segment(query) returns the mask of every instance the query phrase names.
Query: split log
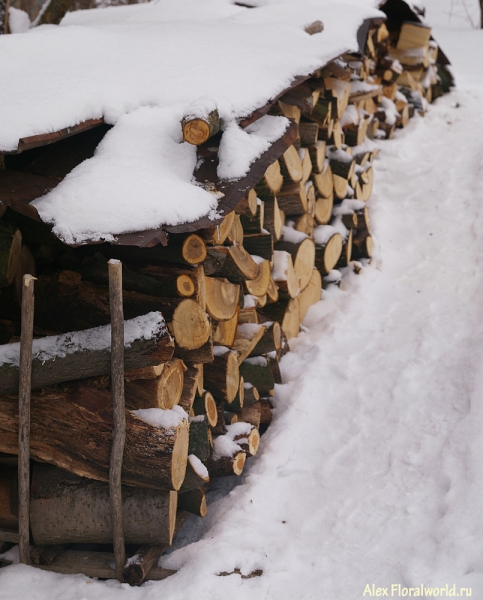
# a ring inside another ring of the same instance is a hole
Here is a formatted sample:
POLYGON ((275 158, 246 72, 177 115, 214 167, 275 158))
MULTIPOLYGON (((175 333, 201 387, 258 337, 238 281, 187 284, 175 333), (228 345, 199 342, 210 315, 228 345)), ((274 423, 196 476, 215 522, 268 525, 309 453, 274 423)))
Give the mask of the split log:
MULTIPOLYGON (((32 394, 31 411, 31 457, 37 460, 51 463, 81 476, 108 482, 110 452, 112 441, 112 408, 111 395, 103 390, 78 386, 65 386, 32 394)), ((125 484, 164 490, 179 489, 185 474, 188 449, 188 423, 184 420, 176 427, 165 430, 148 424, 126 410, 127 427, 122 480, 125 484)), ((0 451, 15 455, 18 450, 18 430, 17 397, 12 395, 0 397, 0 451)))
POLYGON ((216 353, 213 363, 206 363, 204 367, 204 382, 206 386, 216 399, 229 403, 234 399, 238 390, 239 382, 239 371, 236 354, 227 348, 223 353, 216 353))
POLYGON ((275 245, 275 250, 288 252, 292 256, 294 273, 298 280, 299 284, 299 289, 302 290, 307 286, 310 280, 315 262, 315 246, 314 241, 307 237, 298 242, 286 241, 283 240, 275 245))
POLYGON ((277 196, 278 206, 284 211, 286 215, 300 215, 307 212, 307 196, 305 184, 301 183, 296 183, 284 186, 277 196))
POLYGON ((228 234, 227 239, 231 244, 236 245, 243 245, 244 230, 242 225, 240 216, 235 213, 232 226, 228 234))
MULTIPOLYGON (((31 501, 30 506, 32 535, 35 543, 39 545, 53 545, 69 543, 96 543, 107 544, 112 542, 112 532, 109 493, 109 486, 104 483, 76 476, 50 465, 37 464, 33 472, 31 501)), ((134 487, 123 485, 122 492, 123 529, 126 543, 143 544, 170 545, 173 537, 176 519, 177 495, 175 491, 161 492, 157 490, 134 487)))
POLYGON ((321 140, 317 140, 308 146, 309 156, 311 161, 313 173, 318 174, 322 174, 326 166, 326 142, 321 140))
POLYGON ((257 207, 257 195, 255 189, 251 189, 245 196, 238 204, 235 209, 235 213, 239 215, 252 216, 256 215, 257 207))
POLYGON ((281 215, 279 203, 276 197, 266 198, 264 204, 264 217, 263 228, 271 234, 275 240, 279 240, 282 234, 282 229, 284 222, 284 220, 281 215))
MULTIPOLYGON (((239 410, 243 407, 244 403, 245 389, 245 385, 244 378, 240 375, 239 382, 239 388, 234 400, 231 402, 229 407, 231 411, 235 410, 239 410)), ((227 413, 225 410, 225 422, 227 419, 227 413)), ((230 423, 231 425, 231 420, 230 423)))
POLYGON ((245 360, 240 366, 240 373, 243 377, 245 382, 250 383, 261 393, 267 392, 274 389, 274 385, 275 383, 268 359, 264 357, 253 357, 245 360))
POLYGON ((221 125, 221 119, 216 108, 206 115, 200 116, 189 115, 184 117, 181 122, 183 135, 183 140, 194 145, 200 145, 204 143, 210 138, 220 131, 221 125))
POLYGON ((243 245, 250 255, 260 256, 266 260, 272 261, 274 248, 272 235, 267 233, 261 233, 257 234, 252 234, 244 235, 243 241, 243 245))
POLYGON ((206 293, 206 309, 212 318, 218 321, 225 321, 233 318, 235 314, 238 304, 240 292, 240 286, 223 279, 211 277, 206 277, 205 281, 206 293))
POLYGON ((264 227, 264 215, 265 209, 263 201, 259 200, 256 211, 254 215, 240 215, 240 221, 243 228, 244 234, 261 234, 264 227))
POLYGON ((321 226, 314 231, 315 251, 315 267, 320 271, 322 275, 326 275, 331 270, 335 267, 341 255, 343 242, 342 237, 339 233, 335 232, 333 228, 329 226, 321 226))
POLYGON ((205 492, 200 489, 195 489, 179 495, 178 500, 178 505, 180 510, 184 510, 190 513, 201 517, 205 517, 207 513, 207 508, 205 492))
MULTIPOLYGON (((254 425, 248 421, 245 422, 252 424, 252 429, 248 435, 240 434, 234 437, 235 442, 247 455, 247 457, 252 457, 256 455, 258 451, 260 443, 260 434, 257 426, 254 425)), ((243 415, 243 410, 241 412, 243 415)), ((248 414, 248 411, 245 412, 248 414)))
POLYGON ((207 461, 206 466, 211 478, 215 477, 228 476, 234 475, 239 476, 243 471, 246 459, 246 454, 243 452, 239 452, 233 457, 224 457, 213 460, 207 461))
POLYGON ((249 383, 244 383, 244 406, 247 406, 259 401, 260 399, 260 395, 256 387, 249 383))
POLYGON ((299 133, 301 141, 302 146, 312 146, 316 145, 318 139, 318 135, 319 125, 314 122, 301 121, 299 124, 299 133))
POLYGON ((277 321, 265 323, 265 332, 249 355, 250 357, 268 354, 271 352, 277 352, 280 350, 282 341, 280 324, 277 321))
POLYGON ((315 219, 318 224, 322 225, 329 224, 332 214, 334 199, 332 194, 330 197, 326 198, 322 196, 318 197, 316 201, 315 214, 315 219))
POLYGON ((264 325, 256 324, 240 324, 237 329, 237 336, 233 348, 237 354, 237 361, 239 365, 245 360, 256 346, 265 332, 266 328, 264 325))
POLYGON ((0 287, 4 287, 10 285, 13 281, 17 272, 19 264, 22 241, 22 236, 20 230, 11 227, 5 223, 0 222, 0 287))
POLYGON ((347 238, 343 243, 341 254, 338 262, 337 263, 336 268, 340 268, 347 267, 351 261, 352 255, 352 250, 353 230, 351 229, 347 238))
POLYGON ((309 237, 313 237, 313 231, 315 227, 315 220, 313 216, 309 213, 305 213, 297 218, 294 223, 294 228, 295 230, 305 234, 309 237))
POLYGON ((279 160, 281 172, 284 179, 284 181, 291 181, 295 183, 302 181, 303 175, 303 170, 299 155, 295 147, 292 144, 282 155, 279 160))
POLYGON ((308 285, 301 293, 298 298, 299 302, 300 320, 302 322, 309 308, 321 299, 322 291, 322 278, 318 269, 314 268, 313 271, 312 276, 308 285))
POLYGON ((352 253, 351 260, 358 260, 364 258, 370 259, 372 257, 373 247, 374 245, 372 236, 365 231, 360 233, 358 232, 353 236, 352 241, 352 253))
POLYGON ((215 274, 219 277, 228 279, 231 283, 240 283, 248 279, 256 279, 259 274, 259 267, 242 246, 215 246, 208 249, 209 256, 214 252, 225 256, 221 269, 215 274))
POLYGON ((217 245, 223 244, 227 238, 233 225, 235 217, 235 212, 231 211, 223 217, 222 221, 217 226, 206 229, 203 229, 198 232, 200 236, 204 239, 206 243, 217 245))
MULTIPOLYGON (((32 388, 36 389, 70 381, 110 374, 110 324, 108 326, 34 340, 33 345, 32 374, 32 388)), ((172 357, 174 345, 160 313, 152 313, 125 322, 125 339, 124 360, 127 369, 134 369, 157 365, 161 362, 166 362, 172 357), (139 330, 144 331, 140 336, 139 330)), ((18 388, 19 375, 18 368, 18 358, 21 346, 18 343, 0 347, 0 394, 15 392, 18 388)))
POLYGON ((300 311, 298 297, 292 298, 287 294, 282 294, 278 302, 273 304, 267 304, 263 310, 263 316, 266 320, 273 321, 277 321, 281 324, 282 331, 288 339, 292 339, 298 335, 300 328, 300 311))
POLYGON ((165 365, 161 374, 155 379, 146 379, 130 381, 125 381, 125 395, 126 407, 130 409, 143 409, 152 408, 169 409, 178 404, 183 391, 184 375, 186 368, 182 360, 178 359, 174 359, 165 365))
POLYGON ((261 181, 255 186, 256 193, 262 198, 268 197, 279 192, 283 184, 283 177, 279 161, 275 160, 267 169, 261 181))
POLYGON ((257 310, 255 306, 251 306, 249 307, 245 307, 242 309, 240 309, 238 322, 239 324, 248 323, 258 323, 258 317, 257 310))
POLYGON ((274 264, 272 272, 272 278, 280 290, 287 292, 291 298, 295 298, 299 292, 299 281, 295 273, 291 254, 283 250, 274 250, 274 264))
POLYGON ((239 307, 237 307, 234 315, 231 319, 214 324, 213 335, 213 343, 231 348, 235 342, 236 334, 239 318, 239 307))
POLYGON ((264 296, 267 292, 270 282, 271 273, 271 269, 270 260, 256 260, 259 267, 259 276, 252 280, 247 280, 243 283, 248 294, 259 296, 264 296))
MULTIPOLYGON (((186 365, 186 369, 184 373, 182 390, 178 405, 189 414, 191 410, 197 391, 200 379, 203 380, 203 369, 202 364, 193 364, 191 365, 186 365)), ((201 382, 201 388, 203 387, 202 380, 201 382)))
POLYGON ((328 100, 324 98, 320 98, 317 103, 310 112, 304 112, 304 116, 310 120, 322 126, 326 125, 330 121, 332 117, 332 103, 328 100))
POLYGON ((185 479, 179 491, 180 495, 181 494, 194 489, 203 489, 210 480, 209 474, 203 463, 194 455, 189 455, 185 479))
POLYGON ((201 395, 196 396, 192 406, 192 411, 195 416, 206 416, 209 424, 212 427, 216 427, 218 418, 217 409, 216 403, 212 394, 208 391, 204 391, 201 395))

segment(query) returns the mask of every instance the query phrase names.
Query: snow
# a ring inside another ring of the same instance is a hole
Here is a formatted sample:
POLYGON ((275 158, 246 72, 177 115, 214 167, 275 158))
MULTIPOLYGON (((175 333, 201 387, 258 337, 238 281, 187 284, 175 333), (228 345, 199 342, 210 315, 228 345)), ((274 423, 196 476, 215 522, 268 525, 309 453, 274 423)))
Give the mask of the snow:
POLYGON ((282 241, 286 242, 290 242, 295 244, 299 244, 309 236, 302 232, 297 231, 292 224, 292 226, 283 225, 282 230, 282 241))
MULTIPOLYGON (((33 341, 33 357, 43 361, 51 360, 57 357, 62 358, 69 354, 86 351, 99 351, 111 348, 111 326, 107 325, 87 330, 40 338, 33 341)), ((125 347, 129 347, 136 339, 149 339, 166 332, 166 326, 163 316, 158 312, 153 312, 125 321, 124 330, 125 347)), ((11 364, 19 367, 20 342, 0 346, 0 364, 11 364)))
POLYGON ((460 89, 432 104, 424 119, 417 117, 391 140, 381 142, 382 153, 374 163, 376 189, 369 203, 376 248, 375 260, 358 275, 347 273, 339 288, 331 286, 323 292, 323 300, 309 310, 304 323, 306 331, 290 342, 292 351, 283 357, 281 366, 285 384, 276 387, 274 420, 262 438, 258 455, 248 461, 243 476, 217 481, 208 496, 209 511, 204 520, 193 516, 180 533, 170 553, 160 562, 180 572, 162 582, 149 582, 138 588, 76 576, 64 576, 17 564, 0 571, 0 600, 119 600, 185 599, 229 600, 361 600, 367 583, 378 586, 427 587, 451 585, 471 588, 473 598, 483 599, 483 517, 480 510, 482 494, 483 362, 483 237, 481 119, 483 91, 483 32, 469 28, 462 19, 448 22, 449 1, 427 0, 429 17, 441 15, 434 35, 453 62, 460 89), (243 580, 239 574, 221 577, 219 573, 237 570, 246 575, 260 568, 263 575, 243 580))
POLYGON ((236 180, 247 174, 251 164, 264 152, 270 148, 271 144, 281 137, 289 126, 289 122, 287 118, 266 115, 245 129, 240 128, 235 121, 228 124, 223 134, 219 149, 220 161, 216 172, 220 178, 228 180, 236 180))
POLYGON ((287 281, 287 273, 289 262, 289 252, 283 251, 275 250, 273 254, 273 259, 272 278, 276 281, 287 281))
POLYGON ((314 230, 314 242, 318 245, 325 246, 331 238, 338 232, 332 225, 319 225, 314 230))
POLYGON ((164 429, 169 429, 176 428, 184 420, 188 420, 188 415, 181 407, 176 405, 171 409, 165 409, 155 408, 132 410, 130 412, 137 417, 152 426, 164 429))
POLYGON ((207 481, 209 481, 209 473, 206 467, 197 456, 191 453, 188 457, 189 464, 197 474, 202 478, 207 481))
POLYGON ((244 323, 237 326, 236 338, 251 339, 259 332, 261 328, 265 326, 265 324, 244 323))
POLYGON ((213 351, 214 356, 221 356, 227 353, 228 352, 230 352, 230 349, 228 347, 221 345, 217 346, 214 346, 213 351))
POLYGON ((29 17, 27 13, 23 10, 13 7, 9 7, 8 12, 8 26, 11 33, 14 34, 23 33, 29 30, 31 25, 29 17))
POLYGON ((10 58, 0 63, 0 80, 10 83, 0 87, 0 150, 16 150, 20 138, 56 131, 90 119, 102 118, 114 127, 104 137, 93 157, 80 164, 55 188, 34 203, 42 219, 52 224, 54 233, 66 243, 75 244, 114 239, 119 234, 194 221, 203 216, 216 220, 218 195, 192 181, 196 162, 196 148, 182 141, 180 118, 199 109, 204 114, 215 106, 224 122, 218 174, 229 179, 240 177, 286 125, 284 118, 265 117, 244 131, 238 127, 237 120, 252 113, 288 87, 295 76, 309 74, 344 51, 357 49, 357 29, 366 18, 381 15, 374 8, 336 2, 277 2, 252 10, 232 4, 231 0, 158 0, 147 4, 78 11, 67 15, 60 26, 40 26, 20 35, 1 36, 0 53, 10 58), (310 36, 302 29, 307 23, 321 19, 326 27, 321 35, 310 36))

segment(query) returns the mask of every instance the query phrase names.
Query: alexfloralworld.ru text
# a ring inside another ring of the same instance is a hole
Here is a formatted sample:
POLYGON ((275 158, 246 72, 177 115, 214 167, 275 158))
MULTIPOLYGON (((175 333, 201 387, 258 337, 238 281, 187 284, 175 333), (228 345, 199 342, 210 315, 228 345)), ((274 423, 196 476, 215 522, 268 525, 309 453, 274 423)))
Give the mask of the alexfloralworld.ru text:
POLYGON ((422 584, 417 587, 406 587, 400 584, 393 584, 389 587, 379 587, 374 584, 366 584, 363 594, 364 597, 398 597, 402 598, 413 597, 419 597, 423 598, 434 597, 461 597, 463 598, 472 596, 472 588, 462 587, 447 584, 442 587, 428 587, 422 584))

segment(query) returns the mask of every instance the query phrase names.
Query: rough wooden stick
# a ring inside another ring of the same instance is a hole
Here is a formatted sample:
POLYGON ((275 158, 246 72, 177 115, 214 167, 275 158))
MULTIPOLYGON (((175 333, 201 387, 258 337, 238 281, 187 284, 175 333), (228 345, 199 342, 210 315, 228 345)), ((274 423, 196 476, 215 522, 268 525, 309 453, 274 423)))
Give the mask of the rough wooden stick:
POLYGON ((114 428, 110 464, 109 482, 111 505, 113 543, 117 576, 119 581, 123 581, 123 571, 126 560, 122 519, 122 508, 121 477, 124 447, 126 435, 126 424, 124 400, 124 320, 122 298, 122 262, 112 259, 109 262, 109 291, 111 314, 111 380, 114 428))
POLYGON ((31 386, 32 356, 34 304, 34 277, 26 273, 23 278, 20 359, 19 392, 19 438, 18 473, 19 507, 19 562, 26 564, 30 564, 29 533, 29 509, 30 467, 30 408, 31 386))

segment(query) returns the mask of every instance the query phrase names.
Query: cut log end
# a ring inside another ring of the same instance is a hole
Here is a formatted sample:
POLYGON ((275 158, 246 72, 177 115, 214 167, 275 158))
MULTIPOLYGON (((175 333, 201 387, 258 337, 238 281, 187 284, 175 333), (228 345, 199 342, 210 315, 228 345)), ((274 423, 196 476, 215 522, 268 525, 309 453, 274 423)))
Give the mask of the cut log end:
POLYGON ((172 326, 174 336, 178 345, 187 350, 193 350, 201 347, 207 342, 211 334, 211 326, 207 315, 195 301, 190 299, 184 299, 176 308, 173 314, 172 326))
POLYGON ((172 453, 171 474, 172 483, 174 490, 179 490, 184 480, 186 472, 188 452, 189 442, 189 426, 187 421, 183 421, 176 429, 176 441, 175 441, 172 453))

